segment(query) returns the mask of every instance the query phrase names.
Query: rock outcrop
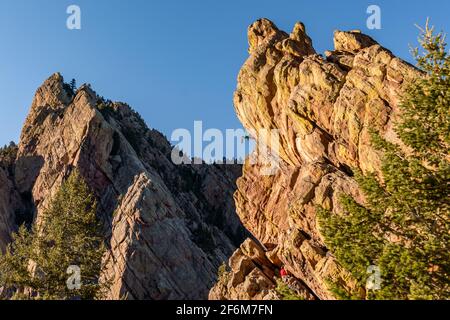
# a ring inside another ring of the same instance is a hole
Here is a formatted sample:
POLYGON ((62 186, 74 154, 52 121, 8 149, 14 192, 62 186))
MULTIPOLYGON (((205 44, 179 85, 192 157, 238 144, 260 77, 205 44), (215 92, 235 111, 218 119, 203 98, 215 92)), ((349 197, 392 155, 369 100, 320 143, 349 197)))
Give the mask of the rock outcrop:
POLYGON ((11 241, 11 236, 14 231, 16 231, 16 222, 26 222, 21 219, 25 211, 25 207, 22 202, 23 201, 16 189, 14 182, 13 175, 15 158, 17 153, 17 146, 12 144, 11 145, 0 150, 0 253, 4 252, 8 243, 11 241))
POLYGON ((255 151, 243 165, 175 165, 171 160, 172 147, 163 135, 147 126, 127 104, 108 101, 98 96, 87 84, 75 91, 63 81, 61 74, 52 75, 37 91, 23 129, 14 162, 4 165, 0 158, 0 251, 4 250, 18 224, 41 223, 42 213, 71 171, 77 168, 97 198, 108 250, 103 260, 102 280, 112 283, 106 299, 204 299, 252 299, 281 299, 276 289, 278 272, 283 268, 288 271, 287 286, 304 299, 334 299, 327 280, 341 283, 354 293, 363 291, 326 248, 315 213, 319 205, 337 214, 343 214, 339 199, 342 194, 349 194, 362 203, 364 199, 353 177, 353 167, 366 172, 379 172, 380 154, 371 146, 369 128, 377 129, 388 141, 399 142, 392 127, 399 113, 398 106, 404 88, 421 74, 414 67, 398 58, 371 38, 357 31, 334 33, 334 51, 327 51, 324 56, 317 54, 303 24, 297 22, 291 34, 280 31, 270 20, 262 19, 251 25, 248 32, 250 56, 240 71, 234 102, 238 117, 253 138, 261 145, 273 146, 273 135, 259 134, 271 130, 276 132, 276 149, 266 155, 255 151), (228 269, 217 279, 219 265, 228 260, 228 269), (267 171, 267 163, 275 163, 274 170, 267 171))
MULTIPOLYGON (((28 195, 33 208, 31 212, 34 223, 40 223, 41 214, 72 170, 77 168, 98 199, 100 213, 103 222, 109 249, 104 259, 102 278, 112 284, 107 299, 204 299, 215 282, 218 268, 242 242, 248 235, 237 216, 232 198, 236 187, 235 182, 241 171, 241 166, 219 166, 213 165, 175 166, 171 160, 172 146, 159 132, 149 129, 139 116, 126 104, 107 101, 96 94, 87 84, 75 91, 65 84, 60 74, 53 74, 37 91, 21 135, 14 175, 15 186, 21 195, 28 195)), ((0 239, 3 239, 4 225, 10 227, 3 220, 11 215, 0 211, 0 239)), ((9 184, 2 182, 0 192, 0 210, 3 210, 3 194, 8 194, 9 184)), ((0 170, 0 181, 4 176, 0 170)))
MULTIPOLYGON (((351 195, 360 202, 364 200, 352 176, 352 168, 358 168, 365 172, 379 172, 380 155, 371 147, 369 129, 376 129, 389 141, 398 142, 392 127, 398 113, 399 102, 403 89, 420 74, 415 68, 398 58, 371 38, 357 31, 346 32, 336 31, 334 37, 335 49, 322 56, 316 53, 302 23, 297 23, 291 35, 279 30, 270 20, 262 19, 250 26, 248 32, 250 56, 240 71, 234 102, 238 118, 258 143, 270 146, 269 135, 257 134, 263 130, 277 130, 279 150, 274 150, 278 157, 278 170, 272 175, 265 175, 261 162, 247 161, 235 195, 237 211, 243 223, 261 244, 269 260, 257 265, 259 283, 264 282, 264 288, 274 288, 274 278, 270 277, 282 266, 306 287, 303 298, 334 299, 326 280, 338 281, 354 291, 361 290, 336 261, 325 245, 316 220, 316 207, 321 206, 337 214, 343 213, 338 199, 343 193, 351 195)), ((267 296, 253 295, 247 288, 255 277, 252 256, 240 248, 230 261, 231 273, 228 283, 219 283, 210 293, 210 299, 263 298, 267 296)))
POLYGON ((0 168, 0 253, 4 252, 7 244, 11 240, 10 237, 13 230, 14 223, 13 219, 14 217, 13 206, 11 202, 11 195, 13 192, 12 181, 8 178, 7 174, 3 168, 0 168))
POLYGON ((229 271, 223 270, 224 274, 221 274, 218 282, 215 287, 210 291, 210 299, 227 300, 248 300, 252 299, 259 300, 266 300, 277 299, 278 295, 274 288, 275 284, 274 277, 274 271, 276 267, 268 258, 263 248, 253 240, 247 239, 233 255, 229 261, 229 271))

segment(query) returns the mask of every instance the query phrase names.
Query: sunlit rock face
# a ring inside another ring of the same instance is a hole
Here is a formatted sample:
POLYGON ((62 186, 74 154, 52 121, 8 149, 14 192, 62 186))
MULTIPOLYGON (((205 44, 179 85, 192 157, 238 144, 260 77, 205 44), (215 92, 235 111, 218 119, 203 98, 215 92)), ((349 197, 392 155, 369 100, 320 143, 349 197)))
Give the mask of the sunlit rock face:
MULTIPOLYGON (((279 135, 278 143, 279 169, 272 175, 263 174, 263 165, 248 160, 244 167, 243 175, 238 181, 238 190, 234 196, 238 213, 244 225, 256 238, 267 256, 272 257, 261 265, 257 263, 258 270, 272 269, 255 278, 255 269, 238 261, 254 261, 254 257, 230 260, 231 273, 235 275, 229 283, 217 285, 210 293, 210 299, 226 299, 271 297, 270 291, 276 282, 272 276, 282 265, 296 279, 301 282, 308 293, 303 295, 308 299, 334 299, 326 284, 327 279, 338 281, 356 290, 354 283, 329 252, 319 231, 316 216, 316 206, 322 206, 337 214, 343 213, 338 199, 343 193, 351 195, 360 202, 364 201, 352 176, 352 168, 358 168, 365 172, 379 171, 380 155, 371 147, 369 129, 376 129, 389 141, 398 142, 393 130, 403 89, 420 74, 415 68, 398 58, 371 38, 357 31, 344 32, 336 31, 334 37, 335 50, 326 52, 324 56, 317 54, 303 24, 297 22, 291 34, 281 31, 269 20, 263 19, 255 22, 248 28, 249 48, 249 57, 241 69, 234 98, 236 113, 244 126, 258 143, 272 145, 267 135, 258 135, 263 130, 276 130, 279 135), (265 294, 254 295, 253 291, 239 288, 250 287, 249 283, 264 283, 265 294)), ((246 255, 245 250, 240 249, 235 255, 246 255)))
MULTIPOLYGON (((13 180, 20 194, 27 195, 32 206, 31 217, 34 223, 40 224, 42 213, 71 171, 77 168, 97 197, 99 204, 99 214, 105 226, 105 238, 109 249, 104 258, 102 280, 112 283, 106 299, 205 299, 216 280, 217 270, 221 263, 226 260, 248 235, 236 214, 233 198, 237 178, 242 172, 241 165, 185 165, 175 166, 171 160, 172 147, 164 136, 155 130, 150 130, 138 115, 126 104, 107 101, 101 98, 86 84, 74 92, 65 84, 60 74, 53 74, 37 91, 21 135, 13 180)), ((8 215, 3 213, 3 190, 9 186, 2 183, 0 190, 0 245, 3 244, 8 215)), ((0 170, 0 181, 4 177, 0 170)))

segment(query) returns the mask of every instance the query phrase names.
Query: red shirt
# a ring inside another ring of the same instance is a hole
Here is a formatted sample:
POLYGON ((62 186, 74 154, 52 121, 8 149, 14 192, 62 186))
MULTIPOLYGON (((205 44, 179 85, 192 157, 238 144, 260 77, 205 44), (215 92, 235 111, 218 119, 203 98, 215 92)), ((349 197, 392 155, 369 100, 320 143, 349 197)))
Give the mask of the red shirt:
POLYGON ((280 270, 280 276, 283 277, 284 277, 288 275, 286 270, 283 268, 280 270))

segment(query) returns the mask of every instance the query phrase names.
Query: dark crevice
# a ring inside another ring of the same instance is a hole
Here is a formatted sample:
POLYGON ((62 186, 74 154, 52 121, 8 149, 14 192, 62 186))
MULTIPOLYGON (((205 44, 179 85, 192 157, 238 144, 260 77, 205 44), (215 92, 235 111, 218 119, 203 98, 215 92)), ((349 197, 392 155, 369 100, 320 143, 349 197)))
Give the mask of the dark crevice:
POLYGON ((20 194, 21 203, 23 204, 22 208, 18 209, 16 209, 15 214, 15 225, 20 226, 24 225, 29 229, 31 228, 34 218, 35 211, 35 207, 32 194, 31 191, 27 191, 20 194))
POLYGON ((354 177, 354 173, 350 167, 351 166, 349 166, 345 164, 341 163, 341 165, 340 163, 338 169, 343 172, 350 177, 354 177))

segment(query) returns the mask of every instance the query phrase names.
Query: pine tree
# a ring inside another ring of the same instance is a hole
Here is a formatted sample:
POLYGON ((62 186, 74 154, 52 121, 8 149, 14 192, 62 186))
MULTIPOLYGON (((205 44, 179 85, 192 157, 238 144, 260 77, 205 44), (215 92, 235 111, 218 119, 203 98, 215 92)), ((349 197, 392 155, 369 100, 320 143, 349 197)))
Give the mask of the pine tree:
MULTIPOLYGON (((450 158, 449 154, 450 136, 450 57, 446 49, 445 37, 442 33, 436 34, 427 24, 419 39, 421 45, 424 50, 415 49, 414 53, 420 69, 424 70, 424 75, 412 84, 405 92, 401 106, 402 117, 395 127, 397 134, 403 143, 404 147, 387 142, 375 131, 372 138, 374 147, 383 152, 381 171, 382 177, 372 174, 364 176, 361 172, 357 172, 356 179, 366 198, 364 207, 349 196, 344 196, 342 200, 344 211, 343 215, 334 215, 322 209, 319 210, 319 220, 326 243, 338 260, 364 286, 368 276, 367 269, 371 264, 380 267, 382 281, 380 290, 367 291, 367 299, 450 299, 450 217, 449 213, 450 201, 450 158)), ((341 298, 352 298, 352 294, 335 284, 334 288, 341 298)))
POLYGON ((13 166, 16 159, 18 149, 17 145, 13 142, 10 142, 9 145, 6 145, 2 148, 0 148, 0 167, 8 168, 12 169, 12 165, 13 166))
POLYGON ((280 300, 305 300, 303 297, 299 295, 291 288, 281 279, 276 279, 277 286, 275 290, 279 296, 280 300))
POLYGON ((75 93, 77 89, 76 82, 76 80, 74 79, 72 79, 69 85, 72 92, 75 93))
POLYGON ((50 204, 48 209, 43 212, 38 227, 36 224, 30 232, 23 226, 14 237, 5 255, 0 256, 0 285, 16 291, 15 299, 90 299, 99 298, 106 286, 99 283, 99 276, 104 248, 100 225, 96 217, 96 201, 78 172, 74 171, 63 185, 50 204), (80 268, 80 287, 69 287, 68 282, 71 275, 67 272, 72 265, 80 268))

